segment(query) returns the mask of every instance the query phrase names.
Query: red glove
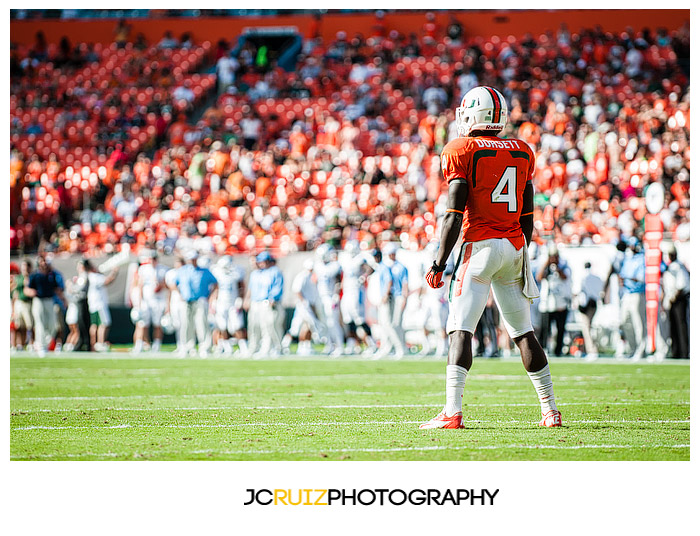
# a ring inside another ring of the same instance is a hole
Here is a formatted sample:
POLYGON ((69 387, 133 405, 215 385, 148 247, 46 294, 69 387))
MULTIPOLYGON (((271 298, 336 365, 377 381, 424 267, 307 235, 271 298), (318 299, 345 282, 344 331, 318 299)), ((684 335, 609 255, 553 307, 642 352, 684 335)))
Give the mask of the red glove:
POLYGON ((432 267, 426 275, 426 281, 430 287, 436 289, 441 287, 445 284, 442 280, 442 275, 447 265, 439 266, 434 262, 433 263, 432 267))

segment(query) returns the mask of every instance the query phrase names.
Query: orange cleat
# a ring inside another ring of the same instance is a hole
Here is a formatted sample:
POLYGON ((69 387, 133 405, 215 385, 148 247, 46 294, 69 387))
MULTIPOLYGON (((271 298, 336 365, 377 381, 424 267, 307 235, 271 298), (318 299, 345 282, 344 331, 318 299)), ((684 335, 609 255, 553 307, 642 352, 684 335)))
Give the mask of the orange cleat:
POLYGON ((543 413, 542 419, 539 424, 540 426, 551 427, 562 427, 562 417, 560 412, 555 410, 550 410, 545 416, 543 413))
POLYGON ((462 429, 464 428, 462 412, 458 412, 449 418, 445 413, 442 412, 432 419, 420 425, 418 429, 462 429))

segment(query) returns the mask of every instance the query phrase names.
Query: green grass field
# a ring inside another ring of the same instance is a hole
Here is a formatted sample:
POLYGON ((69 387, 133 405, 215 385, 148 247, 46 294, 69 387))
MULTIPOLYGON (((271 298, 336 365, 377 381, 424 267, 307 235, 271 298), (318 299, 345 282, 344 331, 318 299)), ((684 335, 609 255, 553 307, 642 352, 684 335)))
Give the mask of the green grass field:
POLYGON ((550 361, 559 406, 563 414, 564 428, 547 430, 538 426, 539 406, 531 384, 518 360, 475 360, 464 396, 466 429, 420 431, 417 424, 434 416, 444 402, 444 362, 434 359, 371 361, 359 358, 252 360, 224 359, 172 359, 166 354, 153 358, 133 357, 115 352, 102 356, 80 354, 47 357, 15 356, 11 357, 11 460, 540 460, 690 460, 690 362, 622 363, 609 359, 588 363, 556 358, 550 361))

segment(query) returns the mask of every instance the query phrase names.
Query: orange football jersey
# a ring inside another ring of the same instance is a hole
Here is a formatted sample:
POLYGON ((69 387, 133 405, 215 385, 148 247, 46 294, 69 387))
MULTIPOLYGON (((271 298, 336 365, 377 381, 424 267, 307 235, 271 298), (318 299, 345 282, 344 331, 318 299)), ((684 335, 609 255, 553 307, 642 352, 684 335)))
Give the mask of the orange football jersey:
POLYGON ((522 197, 526 186, 531 180, 534 171, 535 161, 533 152, 524 141, 516 139, 502 139, 495 136, 483 136, 479 137, 460 137, 453 140, 444 147, 441 157, 441 164, 444 177, 447 182, 457 179, 466 179, 469 190, 463 220, 462 239, 465 243, 494 238, 508 238, 518 250, 525 243, 519 220, 522 212, 522 197))

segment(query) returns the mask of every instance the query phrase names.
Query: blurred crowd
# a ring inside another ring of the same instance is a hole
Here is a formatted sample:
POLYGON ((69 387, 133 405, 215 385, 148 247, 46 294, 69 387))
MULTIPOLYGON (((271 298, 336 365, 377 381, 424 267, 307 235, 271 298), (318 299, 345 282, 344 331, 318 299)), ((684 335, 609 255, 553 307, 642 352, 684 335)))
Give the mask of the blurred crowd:
MULTIPOLYGON (((641 236, 645 186, 660 181, 667 192, 661 219, 674 240, 688 240, 690 151, 688 46, 689 28, 628 30, 615 35, 597 28, 574 32, 563 26, 556 32, 499 39, 467 36, 456 18, 443 29, 428 12, 424 26, 407 36, 389 28, 381 11, 367 34, 339 32, 334 41, 325 43, 310 30, 293 73, 282 70, 273 59, 263 60, 253 43, 233 47, 224 40, 211 47, 210 63, 217 74, 217 99, 198 109, 174 110, 171 100, 153 101, 142 112, 168 117, 159 123, 152 143, 135 151, 121 145, 104 146, 104 162, 95 169, 64 163, 56 153, 45 158, 13 147, 11 154, 11 249, 96 254, 115 252, 121 242, 172 253, 181 241, 215 254, 270 250, 280 254, 314 248, 324 242, 340 248, 350 238, 370 248, 395 240, 407 249, 418 250, 435 237, 445 201, 438 156, 443 145, 456 135, 453 110, 464 93, 478 84, 498 87, 509 101, 510 121, 504 135, 521 137, 536 150, 536 234, 551 234, 557 242, 572 244, 616 243, 624 237, 641 236)), ((58 59, 45 57, 40 44, 13 62, 11 83, 21 86, 28 70, 58 59)), ((54 72, 69 73, 73 62, 93 62, 90 44, 61 45, 59 54, 67 61, 55 64, 54 72)), ((177 38, 167 33, 157 47, 199 47, 188 35, 177 38)), ((119 47, 136 48, 142 38, 116 28, 114 37, 119 47)), ((137 106, 126 122, 107 122, 117 131, 127 129, 141 114, 137 106)), ((53 99, 35 105, 77 109, 69 100, 53 99)), ((173 100, 186 102, 190 96, 184 84, 173 100)), ((127 111, 131 101, 111 103, 127 111)), ((135 66, 142 75, 146 65, 135 66)), ((157 87, 163 80, 147 81, 157 87)))

